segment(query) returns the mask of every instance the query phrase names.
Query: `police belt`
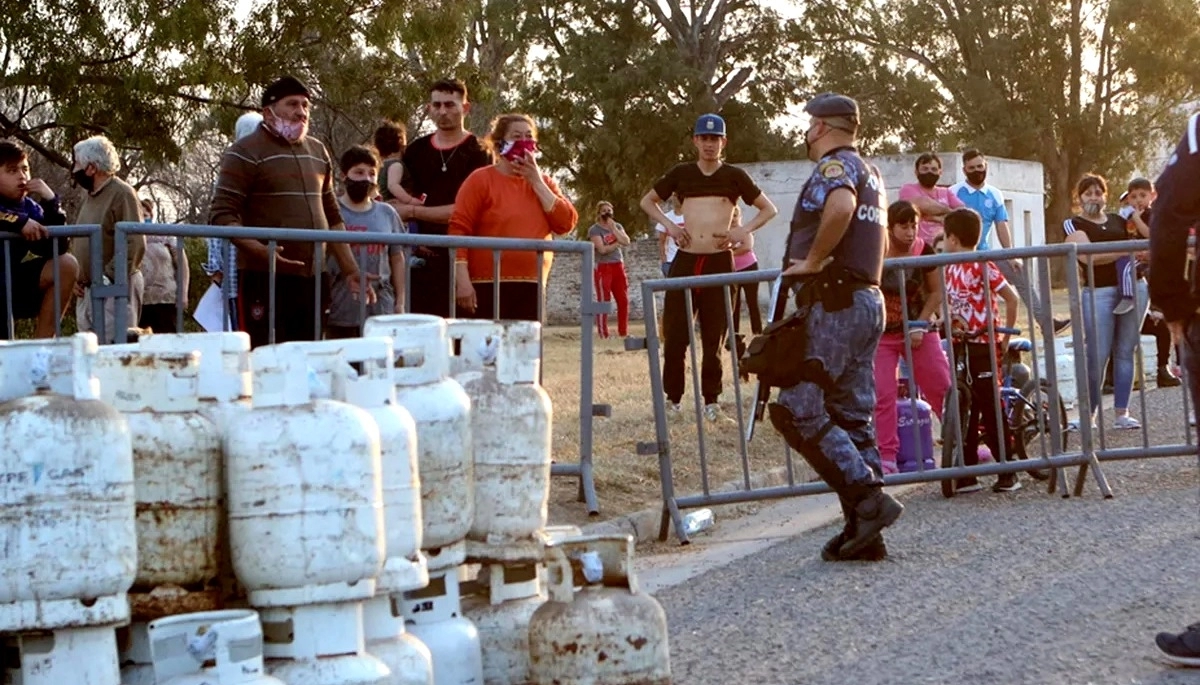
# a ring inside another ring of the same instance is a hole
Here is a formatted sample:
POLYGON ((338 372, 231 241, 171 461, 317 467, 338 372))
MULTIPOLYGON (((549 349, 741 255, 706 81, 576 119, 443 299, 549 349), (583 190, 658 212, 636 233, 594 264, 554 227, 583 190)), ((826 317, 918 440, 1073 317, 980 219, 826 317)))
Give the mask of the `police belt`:
POLYGON ((877 285, 840 266, 831 265, 820 273, 806 277, 801 277, 788 285, 795 294, 797 307, 820 302, 826 311, 837 311, 849 307, 852 303, 854 291, 877 287, 877 285))

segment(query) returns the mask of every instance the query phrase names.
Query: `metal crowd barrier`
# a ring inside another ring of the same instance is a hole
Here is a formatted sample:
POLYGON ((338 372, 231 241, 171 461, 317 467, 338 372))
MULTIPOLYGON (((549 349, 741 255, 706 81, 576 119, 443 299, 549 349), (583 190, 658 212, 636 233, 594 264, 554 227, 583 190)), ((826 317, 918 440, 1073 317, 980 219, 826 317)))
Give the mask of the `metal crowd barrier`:
MULTIPOLYGON (((1181 395, 1180 425, 1184 427, 1184 442, 1180 444, 1153 444, 1148 426, 1151 418, 1147 405, 1147 377, 1156 371, 1146 367, 1142 342, 1142 322, 1146 315, 1137 317, 1137 312, 1147 312, 1148 294, 1144 292, 1146 284, 1143 280, 1135 291, 1136 301, 1134 313, 1137 324, 1137 341, 1134 347, 1134 382, 1137 386, 1138 412, 1135 417, 1141 422, 1141 445, 1130 447, 1111 446, 1113 429, 1106 429, 1106 413, 1102 403, 1096 403, 1096 456, 1100 462, 1165 457, 1196 456, 1196 449, 1189 426, 1192 416, 1187 382, 1184 378, 1176 391, 1181 395), (1138 368, 1143 370, 1139 379, 1138 368)), ((1137 253, 1147 251, 1150 243, 1147 239, 1079 245, 1078 252, 1090 282, 1095 282, 1096 257, 1119 256, 1136 257, 1137 253)), ((1097 305, 1095 288, 1082 287, 1082 301, 1088 302, 1092 311, 1096 313, 1097 305)), ((1097 359, 1097 367, 1089 371, 1097 376, 1103 386, 1106 359, 1097 359)), ((1093 315, 1093 321, 1086 334, 1097 337, 1100 319, 1093 315)), ((1081 415, 1080 428, 1089 423, 1081 415)), ((1169 363, 1168 360, 1158 360, 1159 364, 1169 363)), ((1114 356, 1116 343, 1114 331, 1114 356)), ((1128 408, 1133 416, 1133 407, 1128 408)))
MULTIPOLYGON (((3 285, 6 310, 5 328, 9 340, 16 339, 16 324, 13 312, 14 297, 26 297, 29 293, 14 293, 12 278, 14 268, 25 255, 13 255, 11 241, 22 237, 18 235, 0 231, 0 245, 3 251, 4 281, 3 285)), ((47 227, 51 239, 84 237, 89 239, 89 257, 92 267, 92 274, 103 275, 101 225, 91 224, 47 227)), ((55 337, 61 336, 61 322, 64 313, 61 306, 63 285, 60 281, 60 255, 55 248, 50 259, 53 266, 53 286, 55 325, 55 337)), ((102 313, 98 318, 96 332, 99 339, 105 340, 105 325, 103 313, 104 298, 112 296, 112 286, 96 285, 90 291, 94 310, 102 313)), ((41 300, 40 290, 36 295, 41 300)))
MULTIPOLYGON (((126 340, 129 327, 138 324, 127 320, 129 270, 127 236, 131 234, 174 236, 177 250, 184 251, 184 238, 221 238, 227 263, 232 265, 230 240, 238 238, 255 239, 267 242, 271 255, 268 267, 271 286, 268 317, 270 334, 274 339, 276 261, 273 253, 279 241, 315 242, 314 263, 324 264, 323 243, 348 243, 363 251, 367 245, 400 245, 406 247, 448 248, 451 265, 448 289, 451 315, 456 311, 454 296, 454 256, 457 249, 490 250, 497 265, 502 251, 532 251, 537 253, 539 273, 546 253, 573 253, 581 256, 580 297, 580 442, 578 463, 553 463, 552 475, 574 478, 578 480, 578 500, 585 503, 590 515, 599 514, 599 506, 593 471, 593 419, 611 415, 611 407, 593 402, 593 323, 595 315, 612 312, 612 304, 595 301, 593 289, 594 248, 590 241, 549 241, 406 234, 383 235, 359 232, 314 231, 299 229, 224 227, 198 225, 121 222, 115 226, 113 257, 115 272, 112 284, 93 284, 91 294, 95 316, 94 329, 100 339, 105 340, 104 304, 107 299, 114 300, 115 340, 120 343, 126 340)), ((51 229, 51 236, 87 236, 95 238, 90 243, 92 273, 101 274, 102 257, 99 225, 57 227, 51 229)), ((228 329, 228 301, 233 294, 227 278, 222 281, 224 319, 228 329)), ((177 302, 183 302, 182 260, 177 260, 177 302)), ((11 304, 12 289, 9 283, 8 292, 10 338, 16 336, 11 304)), ((539 320, 544 320, 544 286, 539 284, 539 320)), ((320 307, 321 274, 318 269, 315 307, 320 307)), ((184 312, 180 307, 176 314, 178 330, 183 331, 184 312)), ((499 313, 499 288, 494 288, 493 311, 499 313)), ((322 338, 319 315, 313 339, 322 338)), ((411 277, 406 287, 406 297, 412 298, 411 277)), ((366 301, 360 297, 360 311, 365 314, 366 301)), ((9 259, 8 242, 4 240, 5 259, 9 259)), ((362 273, 361 284, 365 293, 366 274, 362 273)), ((60 293, 56 270, 55 293, 60 293)))
MULTIPOLYGON (((655 441, 639 444, 639 454, 658 457, 663 506, 659 538, 665 540, 672 525, 681 543, 688 541, 682 513, 686 509, 811 495, 831 491, 823 482, 801 482, 790 448, 783 448, 784 484, 756 487, 747 448, 754 436, 754 422, 763 419, 764 399, 755 388, 746 393, 738 372, 730 289, 745 283, 779 281, 780 269, 755 272, 657 279, 642 282, 646 338, 628 342, 627 349, 646 349, 655 424, 655 441), (688 335, 697 456, 699 476, 699 494, 678 494, 660 356, 662 346, 655 292, 682 291, 685 311, 693 312, 693 290, 716 286, 724 291, 727 357, 738 437, 736 460, 740 458, 740 476, 734 489, 717 492, 709 478, 712 461, 706 433, 720 428, 704 424, 699 393, 700 373, 695 326, 689 326, 688 335), (746 395, 757 397, 752 410, 743 406, 746 395)), ((1022 301, 1042 300, 1043 321, 1036 321, 1030 307, 1016 322, 1031 341, 1030 387, 1039 393, 1028 405, 1036 415, 1037 442, 1023 448, 1030 453, 1024 460, 1007 453, 1005 441, 1000 440, 1000 454, 993 454, 994 462, 968 466, 963 465, 958 388, 953 344, 945 348, 951 379, 943 416, 943 467, 927 469, 919 456, 916 471, 887 475, 883 481, 888 485, 942 481, 944 488, 955 479, 1039 470, 1049 476, 1047 492, 1081 496, 1090 470, 1103 497, 1113 497, 1113 491, 1099 463, 1103 461, 1173 456, 1195 456, 1196 450, 1186 430, 1184 445, 1154 445, 1147 419, 1145 379, 1141 383, 1142 443, 1139 447, 1109 447, 1103 430, 1093 431, 1089 417, 1093 405, 1103 404, 1089 395, 1086 341, 1096 337, 1095 325, 1085 331, 1082 298, 1089 295, 1075 266, 1081 258, 1091 274, 1095 255, 1124 253, 1146 249, 1148 240, 1091 245, 1063 244, 1023 248, 888 259, 887 267, 937 267, 944 274, 945 265, 973 262, 989 262, 1019 261, 1028 276, 1036 266, 1038 288, 1027 276, 1022 301), (1069 314, 1073 323, 1069 338, 1054 336, 1049 266, 1053 260, 1065 260, 1069 314), (1059 343, 1068 339, 1075 353, 1070 369, 1076 385, 1078 429, 1063 425, 1057 408, 1066 406, 1060 394, 1059 343), (1072 487, 1064 471, 1078 466, 1072 487)), ((907 298, 902 284, 904 357, 908 364, 909 402, 917 402, 907 298)), ((995 385, 994 429, 1004 435, 1000 384, 995 385)), ((995 337, 999 325, 991 315, 992 293, 985 287, 989 332, 995 337)), ((943 296, 940 331, 950 318, 942 278, 943 296)), ((1003 375, 993 354, 990 371, 996 379, 1003 375)), ((916 445, 919 427, 914 419, 910 428, 916 445)), ((771 314, 784 311, 772 301, 771 314)), ((1098 410, 1098 422, 1103 425, 1103 409, 1098 410)), ((776 297, 790 297, 776 288, 776 297)), ((1136 349, 1141 360, 1141 344, 1136 349)))

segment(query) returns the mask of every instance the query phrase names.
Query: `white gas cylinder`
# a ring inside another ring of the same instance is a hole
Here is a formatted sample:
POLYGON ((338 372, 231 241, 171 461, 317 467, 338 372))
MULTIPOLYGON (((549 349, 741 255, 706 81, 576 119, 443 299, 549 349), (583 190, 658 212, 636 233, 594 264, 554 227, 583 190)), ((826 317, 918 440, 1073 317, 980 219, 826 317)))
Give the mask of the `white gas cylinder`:
POLYGON ((116 631, 122 685, 156 685, 147 621, 136 621, 127 626, 120 627, 116 631))
MULTIPOLYGON (((516 543, 526 543, 529 558, 541 558, 541 544, 535 544, 535 534, 546 525, 552 454, 552 409, 549 396, 539 384, 541 326, 538 322, 514 321, 455 320, 448 323, 449 334, 459 352, 455 357, 459 372, 455 377, 470 397, 475 479, 475 515, 469 538, 493 547, 511 547, 516 543)), ((504 553, 486 554, 472 544, 467 552, 473 557, 505 558, 504 553)))
POLYGON ((483 681, 482 653, 478 631, 469 619, 463 616, 461 608, 460 585, 465 566, 439 570, 431 568, 429 586, 404 593, 402 611, 408 631, 427 646, 432 656, 434 681, 436 685, 481 685, 483 681))
MULTIPOLYGON (((127 420, 111 406, 99 401, 99 388, 91 369, 98 349, 95 336, 87 332, 66 339, 7 342, 0 344, 0 549, 4 550, 4 572, 0 574, 0 632, 19 632, 87 626, 112 626, 130 618, 126 593, 134 581, 137 565, 132 440, 127 420)), ((51 635, 54 650, 71 650, 75 644, 86 648, 103 641, 111 650, 115 669, 115 641, 111 627, 99 634, 51 635)))
POLYGON ((428 648, 418 639, 405 631, 403 619, 399 616, 402 600, 402 595, 377 595, 376 598, 365 603, 363 609, 364 632, 367 652, 384 662, 391 672, 391 677, 387 685, 434 685, 432 657, 428 648))
POLYGON ((536 610, 530 622, 529 635, 531 678, 532 685, 553 685, 557 683, 587 683, 591 685, 671 685, 667 622, 664 610, 655 599, 640 590, 633 574, 633 539, 629 536, 581 536, 548 546, 550 599, 536 610), (583 586, 576 591, 575 578, 583 578, 583 586))
POLYGON ((385 337, 375 337, 307 342, 285 343, 304 350, 318 386, 326 389, 332 399, 360 407, 370 414, 379 429, 381 444, 382 488, 386 542, 386 558, 384 568, 376 583, 378 594, 385 595, 423 586, 428 580, 425 559, 421 552, 422 517, 417 452, 417 433, 415 424, 408 411, 397 403, 391 369, 392 340, 385 337))
POLYGON ((284 685, 281 681, 265 674, 263 655, 263 636, 257 613, 250 610, 228 610, 185 614, 158 619, 150 623, 148 629, 156 685, 284 685))
POLYGON ((532 563, 519 565, 492 564, 483 567, 475 586, 478 591, 463 598, 463 613, 477 628, 481 643, 484 685, 507 685, 528 683, 530 675, 528 631, 531 617, 546 600, 541 580, 541 565, 532 563))
POLYGON ((368 413, 343 402, 310 398, 305 354, 295 347, 267 346, 254 350, 254 410, 232 418, 224 441, 229 524, 234 570, 252 605, 259 608, 369 599, 375 592, 375 580, 383 565, 384 546, 379 431, 368 413))
POLYGON ((135 448, 134 470, 137 501, 138 573, 130 599, 134 623, 173 614, 214 609, 221 605, 220 589, 213 586, 220 566, 220 525, 222 492, 220 436, 216 425, 199 414, 198 380, 200 356, 195 352, 151 352, 110 347, 101 348, 94 366, 103 399, 127 417, 135 448))
POLYGON ((151 334, 138 339, 139 349, 155 352, 188 352, 195 351, 200 353, 199 383, 200 412, 215 424, 223 433, 230 415, 249 411, 251 405, 252 379, 250 364, 250 338, 244 332, 213 332, 215 333, 151 334))
POLYGON ((264 653, 267 657, 266 668, 270 674, 291 685, 392 685, 391 674, 387 666, 379 659, 365 651, 362 602, 338 602, 290 607, 272 607, 260 609, 264 638, 264 653))
MULTIPOLYGON (((388 315, 368 318, 364 326, 364 337, 385 336, 393 339, 393 378, 397 387, 397 399, 411 414, 416 424, 424 526, 423 545, 425 550, 436 550, 464 542, 474 517, 473 462, 471 447, 470 400, 459 384, 448 377, 450 355, 445 320, 425 315, 388 315)), ((461 552, 442 557, 448 565, 442 568, 459 565, 465 558, 465 546, 461 552)))
POLYGON ((88 627, 67 629, 51 632, 25 633, 10 637, 5 658, 0 661, 0 681, 8 685, 123 685, 117 664, 117 657, 112 627, 88 627))
MULTIPOLYGON (((1078 389, 1076 383, 1076 373, 1073 340, 1069 337, 1056 337, 1051 362, 1055 370, 1058 390, 1061 401, 1067 406, 1075 406, 1078 402, 1078 389)), ((1040 379, 1048 379, 1046 363, 1046 347, 1038 345, 1037 367, 1040 379)))

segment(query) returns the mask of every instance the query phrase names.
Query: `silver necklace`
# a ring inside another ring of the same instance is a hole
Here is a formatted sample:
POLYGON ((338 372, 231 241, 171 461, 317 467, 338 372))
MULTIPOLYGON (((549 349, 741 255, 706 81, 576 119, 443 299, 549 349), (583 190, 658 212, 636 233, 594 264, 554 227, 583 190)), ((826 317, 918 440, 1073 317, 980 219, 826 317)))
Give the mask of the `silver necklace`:
POLYGON ((442 149, 438 148, 439 156, 441 159, 441 170, 443 173, 447 172, 447 163, 452 160, 458 149, 461 145, 455 145, 449 157, 448 158, 444 156, 442 149))

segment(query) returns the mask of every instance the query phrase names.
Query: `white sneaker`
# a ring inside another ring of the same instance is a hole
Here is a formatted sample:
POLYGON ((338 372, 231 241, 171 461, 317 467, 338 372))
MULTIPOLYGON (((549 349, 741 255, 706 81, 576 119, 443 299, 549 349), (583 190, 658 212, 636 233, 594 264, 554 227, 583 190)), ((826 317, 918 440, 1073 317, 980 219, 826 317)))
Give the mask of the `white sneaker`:
MULTIPOLYGON (((1081 428, 1080 422, 1077 418, 1073 420, 1069 421, 1067 430, 1070 432, 1079 432, 1081 428)), ((1099 428, 1094 418, 1091 420, 1091 432, 1094 434, 1099 432, 1099 428)))
POLYGON ((1124 414, 1115 416, 1114 424, 1114 428, 1120 430, 1133 430, 1140 429, 1140 422, 1135 419, 1131 416, 1127 414, 1124 414))
POLYGON ((1113 314, 1119 316, 1133 311, 1135 307, 1135 301, 1131 298, 1122 298, 1118 304, 1113 308, 1113 314))
POLYGON ((717 403, 706 404, 703 412, 705 419, 713 423, 720 421, 729 421, 728 417, 726 417, 717 403))
POLYGON ((668 400, 666 403, 666 412, 668 420, 676 422, 684 420, 684 412, 681 403, 673 403, 668 400))

